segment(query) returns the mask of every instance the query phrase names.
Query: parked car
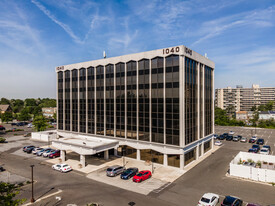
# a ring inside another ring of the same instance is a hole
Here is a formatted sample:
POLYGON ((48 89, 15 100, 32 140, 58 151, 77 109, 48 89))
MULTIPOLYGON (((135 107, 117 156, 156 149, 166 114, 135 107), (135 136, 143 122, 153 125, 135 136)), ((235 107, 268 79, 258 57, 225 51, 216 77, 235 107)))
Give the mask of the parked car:
POLYGON ((199 201, 198 204, 198 206, 216 206, 218 204, 219 200, 219 195, 212 193, 205 193, 199 201))
POLYGON ((246 143, 247 142, 247 138, 246 137, 242 137, 240 141, 241 142, 246 143))
POLYGON ((37 156, 42 156, 43 153, 48 150, 51 150, 51 148, 45 148, 41 150, 36 153, 37 156))
POLYGON ((249 143, 256 143, 257 139, 256 139, 252 137, 252 138, 249 139, 249 143))
POLYGON ((260 150, 260 154, 269 155, 270 153, 269 149, 267 148, 263 148, 260 150))
POLYGON ((269 149, 270 153, 271 151, 271 147, 268 145, 263 145, 262 148, 266 148, 269 149))
POLYGON ((24 152, 26 152, 26 149, 30 147, 34 147, 35 149, 35 146, 31 145, 27 145, 29 146, 24 146, 23 149, 24 152))
POLYGON ((0 126, 0 130, 5 130, 5 127, 1 125, 0 126))
POLYGON ((223 136, 226 138, 228 135, 228 133, 224 133, 223 136))
POLYGON ((106 174, 107 176, 112 177, 113 177, 122 173, 125 171, 125 167, 117 165, 113 165, 115 166, 112 166, 108 168, 107 167, 106 174))
POLYGON ((11 123, 11 126, 16 126, 18 124, 16 123, 11 123))
POLYGON ((6 170, 2 167, 4 166, 0 166, 0 172, 2 172, 6 170))
POLYGON ((247 151, 250 153, 257 153, 257 151, 255 149, 251 148, 247 151))
POLYGON ((234 136, 228 135, 226 138, 227 141, 232 141, 233 137, 234 136))
POLYGON ((262 145, 264 144, 264 139, 260 138, 262 139, 258 139, 257 141, 257 144, 262 145))
POLYGON ((128 179, 134 176, 138 173, 138 168, 134 168, 136 167, 132 168, 129 168, 122 173, 121 172, 121 176, 120 174, 121 179, 129 180, 128 179))
POLYGON ((224 140, 225 138, 225 136, 223 135, 221 135, 216 138, 219 140, 224 140))
POLYGON ((222 142, 218 140, 216 140, 214 144, 217 146, 221 146, 222 144, 222 142))
POLYGON ((38 154, 36 153, 40 151, 44 148, 37 147, 32 150, 32 154, 38 154))
POLYGON ((230 130, 229 135, 234 135, 236 133, 232 131, 231 132, 230 130))
POLYGON ((260 206, 262 205, 251 203, 249 203, 245 206, 260 206))
POLYGON ((230 196, 226 196, 221 205, 222 206, 242 206, 243 201, 240 199, 236 197, 230 196))
POLYGON ((37 147, 33 146, 29 146, 31 147, 27 147, 25 150, 26 153, 32 153, 32 151, 37 147))
POLYGON ((49 158, 53 158, 60 157, 60 150, 55 150, 55 151, 49 154, 48 156, 49 158))
POLYGON ((152 176, 151 171, 147 170, 142 170, 144 171, 141 171, 133 177, 133 181, 136 182, 141 182, 151 177, 152 176))
POLYGON ((20 122, 16 123, 16 126, 24 126, 24 123, 23 122, 20 122))
POLYGON ((256 144, 255 144, 253 145, 252 146, 252 150, 253 148, 256 152, 256 153, 260 150, 260 146, 256 144))
POLYGON ((29 128, 32 128, 33 127, 32 123, 30 123, 26 126, 29 128))
POLYGON ((72 168, 67 164, 56 164, 52 166, 52 169, 62 172, 68 172, 72 170, 72 168))
POLYGON ((238 136, 234 136, 232 140, 235 142, 238 142, 240 140, 238 136))
POLYGON ((48 157, 51 153, 55 151, 54 149, 51 149, 43 152, 43 157, 48 157))

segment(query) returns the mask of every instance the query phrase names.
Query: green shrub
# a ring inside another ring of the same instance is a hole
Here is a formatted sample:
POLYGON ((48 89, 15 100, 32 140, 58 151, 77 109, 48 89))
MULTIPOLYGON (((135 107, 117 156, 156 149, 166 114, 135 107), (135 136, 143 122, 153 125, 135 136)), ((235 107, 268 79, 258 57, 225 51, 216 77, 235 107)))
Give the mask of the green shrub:
POLYGON ((0 143, 3 143, 7 140, 5 138, 0 137, 0 143))

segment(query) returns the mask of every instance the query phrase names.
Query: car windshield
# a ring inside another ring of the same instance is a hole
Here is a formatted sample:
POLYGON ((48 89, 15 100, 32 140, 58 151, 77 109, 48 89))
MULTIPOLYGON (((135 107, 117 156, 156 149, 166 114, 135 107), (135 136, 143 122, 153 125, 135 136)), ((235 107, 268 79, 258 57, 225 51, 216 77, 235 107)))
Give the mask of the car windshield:
POLYGON ((137 176, 142 176, 142 174, 140 173, 138 173, 137 176))
POLYGON ((223 204, 227 204, 230 205, 234 202, 235 198, 230 197, 226 197, 223 202, 223 204))
POLYGON ((210 199, 208 199, 203 197, 202 196, 201 201, 206 203, 210 203, 210 199))
POLYGON ((112 168, 108 168, 107 171, 110 172, 112 171, 112 168))
POLYGON ((66 164, 64 165, 62 166, 64 167, 68 167, 68 165, 66 164))
POLYGON ((126 174, 128 174, 132 172, 131 170, 127 170, 123 173, 126 174))
POLYGON ((263 152, 267 152, 269 150, 265 148, 264 148, 260 150, 263 152))
POLYGON ((256 145, 253 145, 252 148, 258 148, 260 146, 256 145))

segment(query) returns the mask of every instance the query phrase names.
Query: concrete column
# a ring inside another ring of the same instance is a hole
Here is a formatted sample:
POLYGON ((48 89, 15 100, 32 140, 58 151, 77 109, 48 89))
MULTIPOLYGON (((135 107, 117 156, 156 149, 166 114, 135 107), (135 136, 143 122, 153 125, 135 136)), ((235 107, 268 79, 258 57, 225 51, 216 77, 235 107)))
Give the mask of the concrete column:
POLYGON ((105 151, 104 152, 104 159, 107 160, 109 159, 109 151, 107 150, 105 151))
POLYGON ((211 140, 211 151, 214 147, 214 135, 211 140))
POLYGON ((168 166, 168 155, 167 154, 163 154, 164 159, 163 160, 163 164, 164 166, 168 166))
POLYGON ((61 158, 62 162, 65 162, 66 158, 65 155, 65 151, 63 150, 61 150, 61 158))
POLYGON ((184 158, 184 154, 180 154, 180 169, 183 170, 184 168, 184 160, 185 162, 184 158))
POLYGON ((196 160, 200 159, 199 158, 199 143, 196 147, 196 160))
POLYGON ((204 152, 204 140, 201 145, 201 156, 203 156, 204 152))
POLYGON ((136 158, 138 160, 140 160, 140 149, 137 149, 136 158))
POLYGON ((117 148, 114 148, 114 156, 115 156, 119 155, 117 153, 117 148))
POLYGON ((82 166, 83 169, 86 165, 85 160, 85 155, 80 155, 80 163, 82 166))

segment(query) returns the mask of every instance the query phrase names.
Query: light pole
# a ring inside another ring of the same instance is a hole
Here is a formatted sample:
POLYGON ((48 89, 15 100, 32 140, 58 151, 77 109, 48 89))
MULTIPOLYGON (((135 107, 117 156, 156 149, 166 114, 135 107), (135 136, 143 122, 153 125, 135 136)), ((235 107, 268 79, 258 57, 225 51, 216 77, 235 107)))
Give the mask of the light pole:
POLYGON ((33 169, 34 165, 30 165, 31 169, 31 173, 32 183, 32 194, 31 203, 34 203, 35 202, 34 195, 33 181, 33 169))

